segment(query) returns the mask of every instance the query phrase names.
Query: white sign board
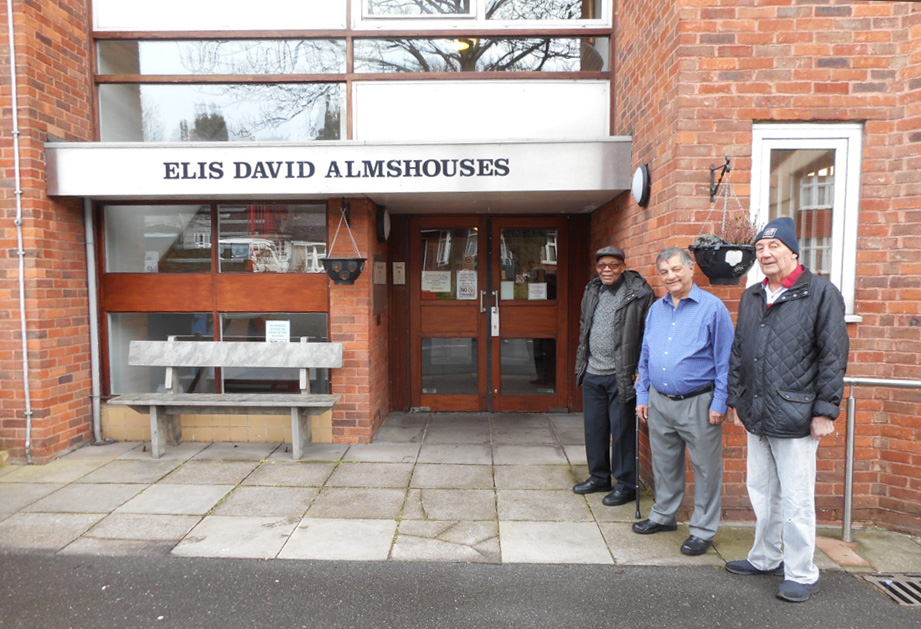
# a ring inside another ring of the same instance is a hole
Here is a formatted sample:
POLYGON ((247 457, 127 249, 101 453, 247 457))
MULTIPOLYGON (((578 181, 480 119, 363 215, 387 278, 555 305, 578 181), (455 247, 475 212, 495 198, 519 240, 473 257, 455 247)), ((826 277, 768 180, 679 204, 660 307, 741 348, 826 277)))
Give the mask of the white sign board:
POLYGON ((266 335, 265 342, 276 343, 286 343, 290 342, 290 321, 286 320, 268 320, 265 327, 266 335))

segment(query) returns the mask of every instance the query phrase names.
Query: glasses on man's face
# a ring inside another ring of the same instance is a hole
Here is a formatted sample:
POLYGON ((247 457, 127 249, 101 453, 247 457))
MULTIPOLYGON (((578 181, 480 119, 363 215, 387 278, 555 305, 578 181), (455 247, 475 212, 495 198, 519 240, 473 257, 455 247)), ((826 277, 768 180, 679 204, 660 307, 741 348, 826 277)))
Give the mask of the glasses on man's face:
POLYGON ((607 269, 615 270, 624 266, 624 263, 620 262, 613 263, 596 263, 596 270, 601 271, 607 269))

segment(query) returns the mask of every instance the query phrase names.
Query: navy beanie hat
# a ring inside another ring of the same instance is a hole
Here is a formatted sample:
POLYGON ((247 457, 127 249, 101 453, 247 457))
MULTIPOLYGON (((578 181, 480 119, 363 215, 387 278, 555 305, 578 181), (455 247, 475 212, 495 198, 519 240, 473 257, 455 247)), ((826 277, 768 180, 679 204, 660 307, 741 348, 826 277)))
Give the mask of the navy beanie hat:
POLYGON ((781 241, 794 253, 799 256, 799 245, 796 234, 796 230, 794 220, 789 217, 780 217, 769 222, 758 234, 755 239, 755 243, 763 239, 775 238, 781 241))

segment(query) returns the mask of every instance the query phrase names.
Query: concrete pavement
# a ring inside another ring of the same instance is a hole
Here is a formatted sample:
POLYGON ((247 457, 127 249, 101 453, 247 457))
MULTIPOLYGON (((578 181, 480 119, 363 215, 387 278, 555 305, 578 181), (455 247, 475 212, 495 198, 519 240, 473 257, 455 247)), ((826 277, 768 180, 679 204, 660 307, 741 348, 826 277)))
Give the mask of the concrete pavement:
MULTIPOLYGON (((392 413, 372 445, 311 445, 302 461, 293 461, 285 444, 191 443, 169 448, 161 460, 153 460, 143 442, 84 447, 44 466, 8 466, 0 468, 0 550, 74 555, 313 560, 458 562, 497 564, 601 564, 627 566, 722 566, 726 561, 745 557, 752 538, 752 525, 723 523, 712 550, 700 557, 684 557, 678 548, 689 533, 685 523, 675 532, 642 537, 631 532, 635 504, 612 508, 601 505, 602 493, 577 497, 570 487, 587 476, 580 414, 526 414, 516 415, 392 413)), ((855 542, 847 546, 840 541, 840 529, 822 530, 816 562, 823 571, 896 574, 921 573, 921 539, 876 529, 855 529, 855 542)), ((647 494, 641 507, 645 517, 652 502, 647 494)))

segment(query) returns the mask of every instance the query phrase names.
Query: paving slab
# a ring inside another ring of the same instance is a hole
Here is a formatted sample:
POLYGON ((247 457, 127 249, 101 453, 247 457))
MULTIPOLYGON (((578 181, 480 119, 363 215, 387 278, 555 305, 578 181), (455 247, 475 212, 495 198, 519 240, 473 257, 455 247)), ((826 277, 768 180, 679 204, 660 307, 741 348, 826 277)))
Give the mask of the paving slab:
POLYGON ((431 417, 431 413, 390 413, 387 417, 383 427, 404 427, 425 428, 429 422, 431 417))
POLYGON ((547 414, 548 421, 556 428, 559 429, 563 428, 570 429, 574 428, 583 429, 584 427, 584 416, 580 413, 569 413, 565 414, 547 414))
POLYGON ((60 484, 34 483, 0 483, 0 513, 14 513, 56 491, 66 485, 60 484))
POLYGON ((243 480, 242 485, 302 487, 315 487, 322 486, 330 476, 336 467, 336 463, 318 462, 309 462, 271 459, 258 467, 248 476, 243 480))
POLYGON ((78 539, 59 551, 59 555, 83 555, 101 557, 138 557, 168 555, 176 542, 89 538, 85 536, 78 539))
POLYGON ((343 462, 335 470, 326 483, 326 487, 356 487, 379 488, 406 488, 409 484, 413 471, 413 465, 406 463, 359 463, 343 462))
POLYGON ((158 481, 181 465, 182 461, 175 459, 161 460, 139 460, 115 459, 74 482, 83 483, 135 483, 150 484, 158 481))
POLYGON ((587 457, 584 444, 566 444, 562 445, 565 456, 570 465, 574 466, 583 466, 587 468, 587 457))
POLYGON ((374 437, 374 442, 420 443, 421 444, 425 430, 425 424, 413 426, 384 426, 378 430, 374 437))
POLYGON ((641 519, 636 518, 636 504, 635 499, 623 505, 613 507, 604 505, 602 501, 608 492, 600 492, 584 496, 587 503, 596 521, 601 522, 628 522, 632 523, 645 518, 654 502, 653 497, 644 491, 640 496, 641 519))
POLYGON ((410 486, 416 488, 472 489, 492 489, 494 485, 492 465, 430 464, 419 463, 414 469, 410 486))
POLYGON ((92 444, 88 444, 73 451, 67 454, 67 459, 92 458, 100 458, 110 460, 117 458, 134 449, 142 447, 142 442, 116 442, 105 442, 99 445, 92 444))
POLYGON ((426 443, 422 448, 419 454, 418 463, 476 464, 489 465, 493 462, 491 449, 489 445, 477 444, 434 444, 430 445, 426 443))
POLYGON ((316 496, 319 490, 314 488, 241 486, 237 488, 214 509, 213 513, 217 515, 230 516, 251 516, 255 515, 269 517, 288 517, 300 519, 316 496))
POLYGON ((494 446, 494 461, 496 465, 535 465, 558 464, 567 464, 568 462, 563 450, 559 445, 507 445, 499 444, 494 446))
POLYGON ((578 482, 573 476, 571 469, 567 464, 558 465, 496 465, 495 470, 495 484, 498 489, 569 489, 578 482))
POLYGON ((425 444, 489 444, 491 440, 491 435, 488 425, 481 427, 471 427, 461 426, 457 427, 440 425, 436 426, 430 425, 426 431, 424 440, 425 444))
MULTIPOLYGON (((921 574, 921 539, 876 528, 852 529, 852 538, 856 543, 856 552, 866 559, 876 571, 891 574, 921 574)), ((831 533, 823 531, 826 535, 831 533)))
POLYGON ((194 459, 188 461, 160 481, 167 484, 226 484, 235 485, 240 483, 261 464, 257 461, 198 460, 194 459))
POLYGON ((499 525, 503 563, 538 563, 613 564, 614 562, 597 525, 593 523, 581 522, 510 522, 500 520, 499 525))
POLYGON ((566 445, 573 445, 583 447, 585 442, 584 428, 580 426, 578 427, 555 427, 555 434, 561 444, 566 445))
POLYGON ((125 459, 137 459, 154 461, 163 459, 170 460, 178 460, 182 461, 190 459, 210 445, 210 442, 198 442, 187 441, 175 446, 167 445, 163 454, 159 459, 154 459, 151 455, 149 442, 143 442, 137 447, 125 452, 118 458, 125 459))
POLYGON ((414 463, 419 453, 421 444, 415 443, 376 442, 369 444, 359 444, 351 445, 342 457, 344 461, 355 462, 378 462, 401 463, 414 463))
MULTIPOLYGON (((632 523, 600 523, 599 527, 617 564, 626 565, 702 565, 723 566, 725 562, 717 550, 711 547, 705 554, 697 556, 687 556, 680 553, 680 548, 689 535, 687 525, 679 525, 676 532, 664 532, 648 535, 635 534, 632 530, 632 523)), ((718 533, 717 541, 721 538, 718 533)))
POLYGON ((336 462, 340 461, 349 448, 349 444, 312 444, 304 448, 302 456, 299 461, 293 461, 289 444, 284 444, 273 452, 268 458, 268 462, 282 461, 287 462, 336 462))
POLYGON ((497 516, 494 490, 427 489, 410 489, 403 510, 403 519, 420 520, 465 520, 469 521, 488 520, 495 520, 497 516))
POLYGON ((404 561, 482 562, 499 563, 501 559, 497 521, 458 521, 402 520, 399 525, 391 554, 391 559, 404 561))
POLYGON ((138 541, 142 542, 168 542, 171 546, 180 540, 197 524, 201 521, 201 516, 113 513, 101 520, 86 533, 82 538, 94 538, 102 540, 138 541))
POLYGON ((395 520, 399 517, 406 495, 406 490, 386 488, 323 488, 306 513, 306 518, 335 519, 384 519, 395 520))
MULTIPOLYGON (((720 528, 715 539, 716 551, 727 561, 746 559, 753 543, 754 537, 754 523, 724 524, 720 528)), ((843 568, 839 565, 817 546, 814 558, 815 565, 822 571, 839 571, 843 568)))
POLYGON ((498 496, 498 514, 501 521, 521 520, 536 521, 558 521, 581 522, 593 521, 592 515, 583 497, 575 494, 570 490, 507 490, 501 489, 496 491, 498 496))
POLYGON ((513 445, 557 445, 557 437, 547 425, 546 427, 528 427, 524 428, 512 427, 498 427, 493 429, 492 434, 492 441, 494 444, 513 445))
POLYGON ((428 428, 446 427, 475 428, 485 428, 488 430, 491 423, 491 416, 486 413, 440 413, 429 414, 428 428))
POLYGON ((172 550, 172 555, 184 557, 212 557, 235 558, 270 559, 275 558, 298 523, 298 519, 281 517, 237 517, 212 515, 205 518, 180 542, 172 550))
POLYGON ((233 489, 234 485, 195 485, 173 484, 158 484, 149 487, 120 507, 116 511, 120 513, 137 513, 191 515, 205 515, 233 489))
POLYGON ((273 452, 280 448, 280 444, 276 443, 221 442, 215 442, 210 444, 193 457, 197 460, 247 461, 261 461, 268 458, 273 452))
POLYGON ((25 507, 22 511, 29 512, 68 513, 109 513, 141 492, 147 486, 136 484, 79 484, 75 483, 64 487, 53 493, 25 507))
POLYGON ((72 459, 65 457, 44 465, 30 465, 16 466, 15 470, 0 477, 0 483, 14 482, 19 483, 45 483, 64 484, 73 482, 106 464, 107 460, 100 458, 80 458, 72 459))
POLYGON ((304 559, 346 561, 383 561, 388 558, 397 526, 396 520, 376 519, 302 519, 277 557, 284 559, 304 559))
POLYGON ((0 522, 0 548, 12 548, 54 552, 68 545, 83 534, 104 516, 103 514, 77 513, 17 513, 0 522))

